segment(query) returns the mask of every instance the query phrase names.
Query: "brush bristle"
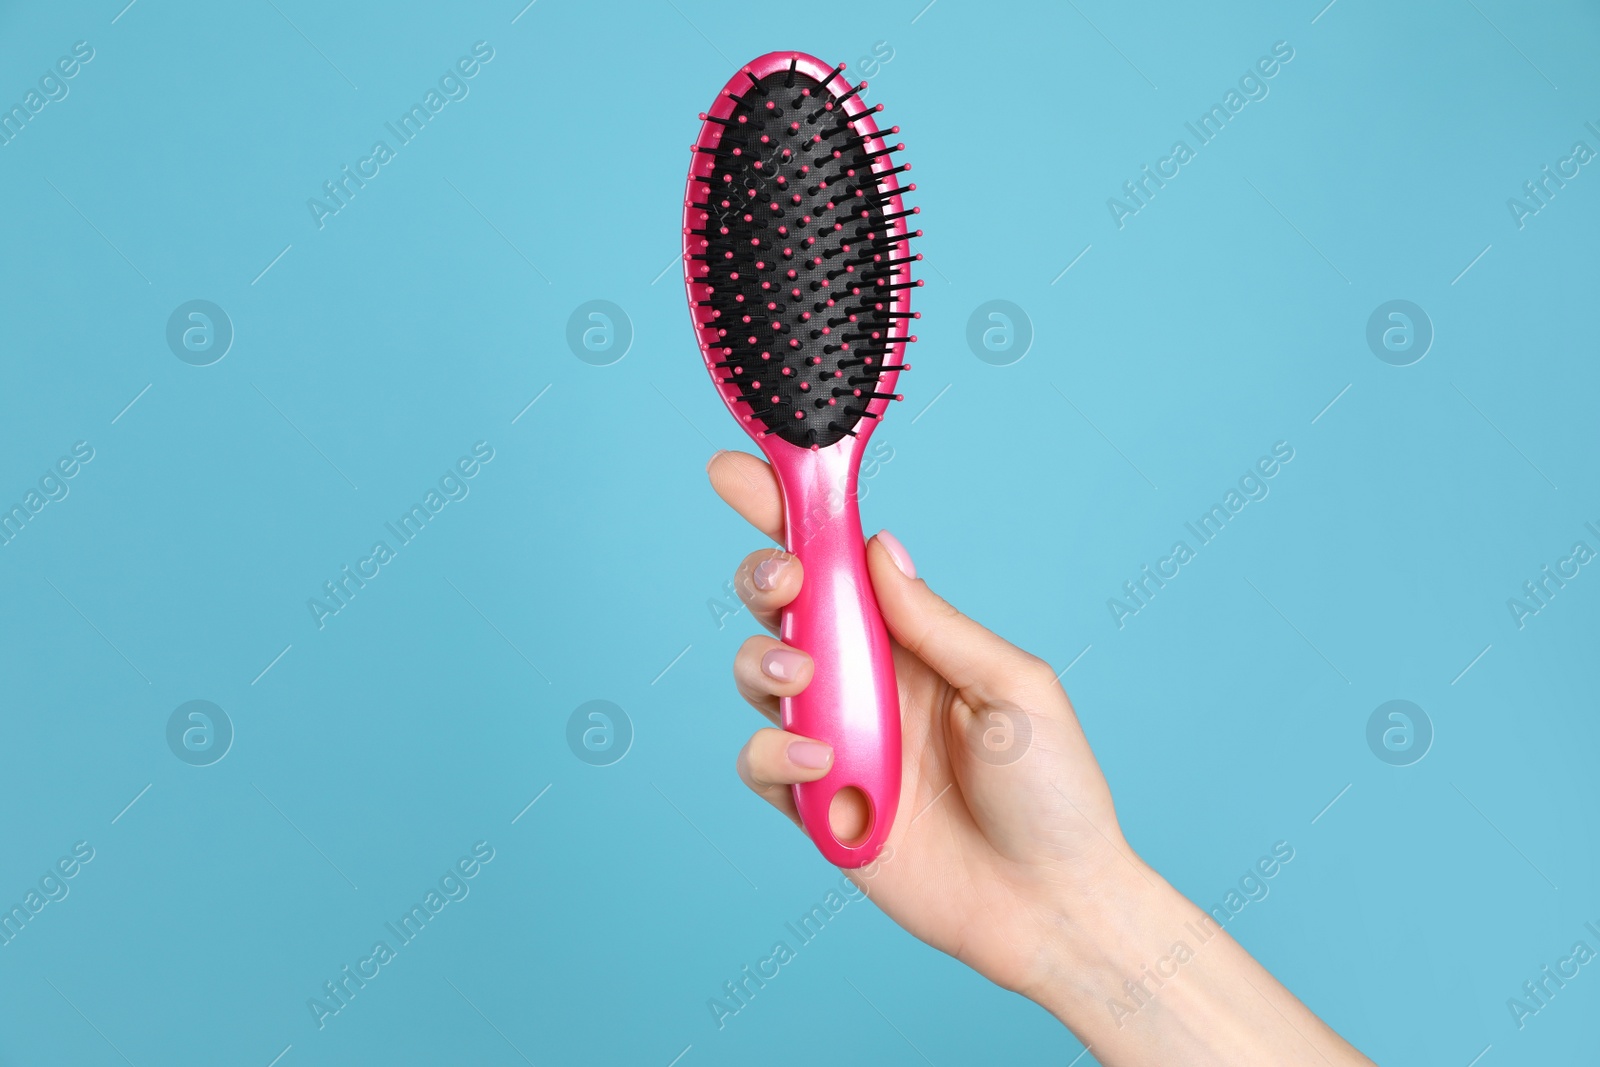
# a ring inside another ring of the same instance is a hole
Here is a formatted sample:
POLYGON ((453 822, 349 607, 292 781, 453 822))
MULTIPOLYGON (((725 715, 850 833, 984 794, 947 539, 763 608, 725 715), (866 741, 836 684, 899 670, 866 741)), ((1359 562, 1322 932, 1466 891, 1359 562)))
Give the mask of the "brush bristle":
POLYGON ((910 280, 907 240, 912 236, 898 220, 917 211, 893 211, 894 176, 911 168, 891 165, 890 154, 904 145, 871 146, 899 129, 865 135, 842 103, 865 86, 849 86, 838 70, 822 81, 792 68, 759 78, 748 71, 729 115, 706 118, 720 133, 695 150, 711 158, 712 168, 697 167, 693 180, 706 188, 704 202, 690 216, 690 277, 710 289, 693 310, 719 381, 737 394, 763 429, 800 448, 823 448, 853 434, 875 400, 900 398, 880 388, 883 374, 904 369, 897 356, 908 336, 902 291, 922 283, 910 280))

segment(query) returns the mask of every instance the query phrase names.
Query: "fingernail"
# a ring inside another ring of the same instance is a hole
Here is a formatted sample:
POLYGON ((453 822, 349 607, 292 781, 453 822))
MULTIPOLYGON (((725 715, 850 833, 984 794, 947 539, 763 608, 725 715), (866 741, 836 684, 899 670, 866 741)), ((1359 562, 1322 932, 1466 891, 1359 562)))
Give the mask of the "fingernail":
POLYGON ((782 648, 773 648, 764 655, 761 662, 762 671, 773 679, 780 681, 790 681, 797 677, 804 662, 803 654, 793 650, 782 648))
POLYGON ((876 537, 889 554, 898 568, 906 577, 915 579, 917 575, 915 566, 908 552, 897 538, 887 530, 880 530, 876 537))
POLYGON ((797 766, 808 769, 825 769, 830 765, 832 757, 832 748, 824 742, 806 740, 790 742, 787 750, 789 760, 797 766))
POLYGON ((706 469, 708 473, 710 468, 715 463, 718 458, 725 450, 721 449, 716 449, 706 464, 706 469))
POLYGON ((786 556, 775 556, 763 561, 754 568, 752 577, 755 587, 763 591, 770 591, 776 587, 784 569, 788 564, 790 557, 786 556))

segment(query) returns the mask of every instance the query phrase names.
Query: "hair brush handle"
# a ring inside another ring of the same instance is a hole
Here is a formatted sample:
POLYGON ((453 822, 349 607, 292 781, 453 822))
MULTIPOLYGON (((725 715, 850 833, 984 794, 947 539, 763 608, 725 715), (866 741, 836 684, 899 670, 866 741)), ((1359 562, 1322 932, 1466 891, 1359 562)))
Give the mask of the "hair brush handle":
POLYGON ((806 831, 829 862, 848 869, 862 866, 877 858, 892 828, 900 794, 902 766, 899 698, 890 641, 868 572, 856 488, 864 434, 827 449, 807 451, 778 443, 769 452, 781 482, 785 506, 787 547, 803 564, 802 591, 782 613, 780 636, 788 644, 809 654, 815 667, 811 682, 799 695, 781 700, 782 724, 787 731, 827 742, 834 748, 834 764, 821 780, 792 787, 806 831), (866 796, 870 808, 865 836, 848 843, 835 838, 828 815, 835 794, 853 786, 866 796))

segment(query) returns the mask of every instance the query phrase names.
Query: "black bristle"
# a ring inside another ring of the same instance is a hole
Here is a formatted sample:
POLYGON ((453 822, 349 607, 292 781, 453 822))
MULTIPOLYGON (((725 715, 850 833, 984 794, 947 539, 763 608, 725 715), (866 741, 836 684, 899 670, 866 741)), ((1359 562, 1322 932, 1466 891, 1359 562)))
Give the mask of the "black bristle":
POLYGON ((867 88, 867 83, 864 82, 852 87, 847 91, 836 98, 834 102, 836 107, 843 103, 843 101, 856 94, 861 90, 867 88))
POLYGON ((914 209, 891 212, 891 199, 909 188, 895 186, 892 177, 910 166, 892 167, 890 155, 904 147, 858 129, 844 102, 861 90, 842 77, 843 64, 820 80, 790 65, 760 79, 747 70, 731 118, 714 120, 715 144, 697 148, 696 184, 706 188, 706 200, 691 217, 691 275, 710 288, 693 306, 719 381, 745 402, 763 437, 768 432, 802 448, 827 447, 855 433, 870 404, 895 399, 883 380, 902 366, 885 364, 905 341, 910 312, 895 309, 895 293, 910 288, 908 233, 896 232, 914 209))

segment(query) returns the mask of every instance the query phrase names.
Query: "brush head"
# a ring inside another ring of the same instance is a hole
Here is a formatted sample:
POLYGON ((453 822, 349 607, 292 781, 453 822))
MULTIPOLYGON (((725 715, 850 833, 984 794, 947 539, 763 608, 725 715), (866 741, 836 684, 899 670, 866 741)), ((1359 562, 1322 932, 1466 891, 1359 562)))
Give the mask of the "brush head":
POLYGON ((774 437, 802 448, 823 448, 866 431, 862 420, 877 420, 895 393, 910 322, 911 262, 922 257, 910 253, 906 220, 918 210, 903 208, 897 176, 911 168, 890 159, 904 145, 887 143, 873 118, 883 105, 868 106, 838 68, 801 53, 771 53, 743 69, 725 88, 705 120, 690 169, 684 231, 686 281, 699 344, 729 408, 764 445, 774 437))

